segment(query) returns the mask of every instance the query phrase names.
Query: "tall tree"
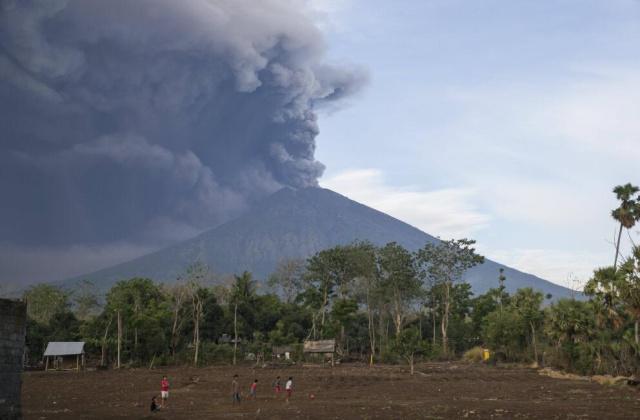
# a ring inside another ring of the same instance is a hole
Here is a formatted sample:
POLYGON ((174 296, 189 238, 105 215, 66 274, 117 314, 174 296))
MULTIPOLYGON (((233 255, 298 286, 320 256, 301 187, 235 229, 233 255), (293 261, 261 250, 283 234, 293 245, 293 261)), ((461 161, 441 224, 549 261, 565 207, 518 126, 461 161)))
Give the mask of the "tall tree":
POLYGON ((75 306, 75 312, 78 319, 85 321, 89 319, 93 315, 94 315, 99 306, 98 296, 94 284, 90 281, 85 279, 81 281, 72 295, 75 306))
POLYGON ((634 321, 634 341, 637 347, 636 351, 640 352, 640 247, 636 246, 633 249, 632 256, 623 263, 619 270, 623 274, 619 278, 619 297, 624 305, 624 309, 634 321))
POLYGON ((305 279, 307 284, 307 288, 315 289, 317 292, 306 292, 310 295, 318 294, 320 298, 318 311, 320 319, 320 336, 322 337, 325 332, 326 315, 329 309, 331 300, 336 294, 338 298, 346 298, 349 289, 348 285, 353 278, 349 264, 347 248, 342 246, 337 246, 333 248, 321 251, 308 259, 307 263, 305 279))
POLYGON ((376 259, 377 248, 369 242, 361 242, 353 245, 352 256, 351 260, 354 267, 354 273, 356 277, 357 293, 359 302, 364 305, 367 316, 367 323, 368 337, 370 352, 369 362, 371 367, 373 365, 376 348, 376 343, 375 314, 381 310, 380 275, 376 259))
POLYGON ((430 243, 426 244, 424 248, 418 251, 417 256, 417 260, 424 274, 434 284, 440 284, 444 285, 443 308, 441 322, 442 344, 444 354, 448 355, 448 332, 449 318, 451 306, 451 290, 453 283, 461 280, 464 273, 469 269, 484 262, 484 257, 476 253, 473 247, 475 240, 462 239, 457 240, 441 241, 436 244, 430 243))
POLYGON ((170 346, 172 358, 175 358, 182 326, 187 317, 187 300, 190 296, 189 284, 184 284, 179 278, 177 283, 164 289, 166 300, 172 315, 171 330, 171 341, 170 346))
POLYGON ((503 307, 502 297, 505 292, 506 288, 505 285, 506 277, 504 274, 504 268, 500 266, 499 271, 499 289, 498 287, 499 292, 497 295, 498 303, 500 310, 501 311, 502 311, 503 307))
POLYGON ((530 288, 523 288, 518 290, 511 300, 511 304, 516 312, 517 312, 521 320, 530 331, 530 341, 533 349, 535 362, 539 363, 537 341, 537 332, 542 324, 544 318, 541 309, 541 305, 544 298, 542 292, 536 292, 530 288))
POLYGON ((616 250, 614 262, 614 269, 617 269, 620 249, 621 239, 623 228, 631 229, 640 218, 640 200, 636 199, 636 195, 640 190, 640 188, 629 183, 623 185, 619 185, 614 188, 613 191, 620 202, 620 206, 612 211, 612 217, 620 223, 618 235, 616 242, 616 250))
POLYGON ((48 325, 52 317, 57 313, 68 311, 70 305, 69 300, 69 295, 64 291, 58 287, 47 284, 39 284, 30 288, 25 292, 24 297, 27 304, 27 313, 30 318, 41 324, 48 325))
MULTIPOLYGON (((115 315, 117 324, 117 332, 118 352, 121 358, 126 334, 133 332, 133 348, 128 340, 128 354, 131 360, 139 361, 164 349, 164 332, 163 325, 165 314, 164 302, 161 290, 152 280, 144 278, 135 278, 119 282, 107 293, 105 311, 115 315)), ((117 366, 121 365, 120 359, 117 366)))
POLYGON ((205 309, 204 302, 207 297, 208 291, 204 286, 206 282, 211 279, 212 275, 207 265, 200 262, 196 262, 187 268, 186 277, 187 292, 191 302, 191 309, 193 325, 194 366, 198 365, 200 342, 200 334, 201 322, 204 316, 205 309))
POLYGON ((390 242, 378 251, 378 264, 380 271, 380 286, 388 301, 393 323, 395 328, 395 336, 399 337, 404 325, 407 314, 412 307, 423 294, 422 284, 418 276, 413 255, 407 250, 395 242, 390 242))
POLYGON ((250 327, 253 315, 255 311, 254 304, 256 293, 255 291, 256 285, 250 272, 246 271, 239 276, 234 276, 235 279, 230 296, 229 302, 232 307, 233 313, 234 342, 233 355, 233 363, 235 366, 237 359, 238 331, 238 320, 239 310, 245 327, 250 327))
POLYGON ((292 303, 293 301, 302 290, 303 286, 303 281, 305 262, 303 259, 284 259, 279 261, 274 272, 271 275, 268 280, 268 285, 276 289, 283 297, 286 303, 292 303))

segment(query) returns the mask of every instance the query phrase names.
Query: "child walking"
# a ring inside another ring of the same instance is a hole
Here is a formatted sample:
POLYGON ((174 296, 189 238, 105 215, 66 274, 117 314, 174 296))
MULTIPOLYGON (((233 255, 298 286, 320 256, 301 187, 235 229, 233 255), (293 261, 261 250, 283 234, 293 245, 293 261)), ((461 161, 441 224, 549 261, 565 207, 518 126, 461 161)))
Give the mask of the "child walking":
POLYGON ((288 403, 293 391, 293 380, 290 376, 285 385, 286 396, 286 400, 284 400, 288 403))
POLYGON ((232 381, 232 404, 235 405, 236 403, 239 405, 241 400, 240 397, 240 389, 238 380, 238 376, 239 375, 235 374, 232 381))
POLYGON ((251 384, 250 389, 250 398, 254 400, 256 399, 258 380, 259 379, 255 379, 253 383, 251 384))
POLYGON ((276 379, 273 383, 273 386, 275 394, 276 399, 277 398, 279 397, 282 390, 281 385, 281 377, 279 376, 278 375, 276 379))

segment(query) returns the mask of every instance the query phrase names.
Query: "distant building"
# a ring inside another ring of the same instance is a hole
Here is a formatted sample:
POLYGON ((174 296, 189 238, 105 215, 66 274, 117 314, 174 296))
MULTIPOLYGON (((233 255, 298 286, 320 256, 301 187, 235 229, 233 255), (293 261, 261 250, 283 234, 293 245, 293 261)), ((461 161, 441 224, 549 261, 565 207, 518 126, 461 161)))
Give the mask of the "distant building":
POLYGON ((49 342, 44 354, 45 360, 45 370, 48 370, 50 366, 54 369, 74 369, 79 370, 85 366, 84 350, 85 342, 49 342))
POLYGON ((294 351, 294 350, 293 346, 274 346, 272 349, 272 358, 277 359, 281 359, 290 360, 294 351))
POLYGON ((330 340, 308 341, 304 341, 303 350, 304 354, 320 354, 324 355, 324 358, 330 358, 332 366, 335 364, 335 350, 336 346, 335 339, 330 340))

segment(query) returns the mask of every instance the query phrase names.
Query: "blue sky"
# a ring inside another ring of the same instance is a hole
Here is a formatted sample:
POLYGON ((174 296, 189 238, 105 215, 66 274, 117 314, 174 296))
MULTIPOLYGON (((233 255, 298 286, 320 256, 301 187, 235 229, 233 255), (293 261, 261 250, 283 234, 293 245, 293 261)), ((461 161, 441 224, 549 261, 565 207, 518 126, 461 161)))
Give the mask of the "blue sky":
POLYGON ((615 224, 608 215, 616 203, 611 187, 626 182, 640 183, 640 2, 628 0, 586 1, 440 1, 314 0, 316 19, 325 34, 329 57, 335 62, 364 66, 370 74, 369 86, 343 109, 326 111, 321 115, 317 157, 328 167, 320 183, 444 238, 467 236, 478 240, 479 249, 491 258, 573 288, 587 279, 594 268, 612 262, 615 224))

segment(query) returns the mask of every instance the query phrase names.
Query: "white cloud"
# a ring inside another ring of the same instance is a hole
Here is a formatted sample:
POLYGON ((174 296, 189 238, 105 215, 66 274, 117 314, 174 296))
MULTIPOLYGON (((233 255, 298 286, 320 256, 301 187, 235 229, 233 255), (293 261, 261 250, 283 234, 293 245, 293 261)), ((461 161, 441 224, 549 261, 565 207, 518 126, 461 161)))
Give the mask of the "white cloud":
POLYGON ((397 188, 386 184, 382 172, 374 169, 359 169, 346 171, 320 181, 321 185, 406 222, 432 235, 444 238, 464 237, 486 226, 489 221, 489 217, 480 211, 474 203, 476 199, 476 192, 470 189, 454 188, 428 191, 415 187, 407 187, 397 188))
POLYGON ((499 262, 524 272, 531 273, 553 282, 575 290, 581 290, 592 274, 594 269, 612 264, 613 253, 606 255, 579 251, 573 252, 557 249, 528 249, 524 248, 516 249, 492 249, 479 244, 478 248, 480 252, 499 262))
POLYGON ((554 133, 580 147, 587 147, 596 152, 626 160, 640 160, 640 117, 638 105, 640 101, 640 78, 637 71, 598 66, 585 69, 588 76, 549 96, 538 116, 552 134, 554 133))
POLYGON ((604 224, 609 226, 607 200, 613 196, 607 191, 603 191, 598 198, 593 193, 580 186, 568 185, 559 181, 530 179, 516 174, 509 177, 495 178, 491 176, 477 177, 477 189, 481 191, 485 206, 491 209, 491 213, 498 219, 507 221, 523 223, 550 228, 575 229, 582 229, 586 225, 604 224))

